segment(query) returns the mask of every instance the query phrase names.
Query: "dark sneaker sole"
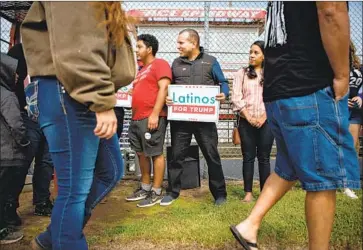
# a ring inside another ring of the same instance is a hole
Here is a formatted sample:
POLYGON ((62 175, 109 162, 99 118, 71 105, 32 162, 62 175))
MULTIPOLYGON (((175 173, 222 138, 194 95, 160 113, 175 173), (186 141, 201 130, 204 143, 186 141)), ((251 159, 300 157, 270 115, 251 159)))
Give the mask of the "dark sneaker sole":
POLYGON ((146 207, 150 207, 160 203, 161 201, 162 200, 158 200, 153 203, 151 203, 143 205, 137 204, 137 207, 142 208, 146 207))
POLYGON ((135 201, 139 201, 144 199, 148 196, 145 195, 145 196, 133 198, 125 198, 125 200, 131 202, 135 201))
POLYGON ((21 238, 22 240, 24 236, 22 234, 22 236, 16 239, 10 240, 0 240, 0 245, 4 245, 11 244, 15 243, 21 240, 21 238))

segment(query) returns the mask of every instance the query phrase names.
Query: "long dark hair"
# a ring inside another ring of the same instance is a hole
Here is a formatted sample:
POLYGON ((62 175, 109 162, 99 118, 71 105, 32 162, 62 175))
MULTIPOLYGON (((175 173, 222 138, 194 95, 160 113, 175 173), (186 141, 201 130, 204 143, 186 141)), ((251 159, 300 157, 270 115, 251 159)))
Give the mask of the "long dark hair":
MULTIPOLYGON (((249 66, 245 68, 246 73, 249 79, 253 79, 257 77, 257 72, 256 74, 255 67, 253 65, 249 65, 249 66)), ((264 56, 265 53, 265 49, 264 51, 265 45, 264 41, 258 40, 259 41, 255 41, 251 46, 252 47, 254 45, 258 46, 261 50, 264 56)), ((260 83, 262 86, 263 82, 263 74, 262 72, 262 77, 260 83)), ((262 63, 262 70, 264 67, 264 60, 262 63)))
POLYGON ((360 61, 358 56, 356 54, 356 48, 352 41, 351 40, 350 45, 349 52, 350 50, 349 56, 350 70, 357 69, 359 69, 360 65, 360 61))

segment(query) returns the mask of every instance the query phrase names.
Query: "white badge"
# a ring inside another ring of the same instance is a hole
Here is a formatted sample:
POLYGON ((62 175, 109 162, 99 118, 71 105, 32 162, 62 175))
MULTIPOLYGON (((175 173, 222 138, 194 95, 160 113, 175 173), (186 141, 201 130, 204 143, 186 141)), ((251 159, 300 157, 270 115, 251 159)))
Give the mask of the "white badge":
POLYGON ((148 132, 146 132, 145 135, 144 135, 146 140, 152 139, 151 138, 151 134, 148 132))

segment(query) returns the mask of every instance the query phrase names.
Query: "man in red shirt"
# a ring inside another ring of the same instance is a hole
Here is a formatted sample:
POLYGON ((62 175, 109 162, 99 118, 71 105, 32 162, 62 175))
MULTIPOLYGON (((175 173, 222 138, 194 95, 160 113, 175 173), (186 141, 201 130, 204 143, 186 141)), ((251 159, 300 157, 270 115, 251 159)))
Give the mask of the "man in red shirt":
POLYGON ((132 118, 129 129, 129 139, 131 148, 137 153, 139 159, 141 174, 141 185, 133 194, 126 198, 127 201, 142 201, 136 206, 141 207, 148 207, 159 203, 162 198, 162 185, 165 168, 165 160, 163 152, 164 141, 167 123, 167 111, 165 105, 165 99, 167 95, 168 87, 171 81, 172 77, 171 69, 168 63, 162 59, 155 58, 158 48, 158 41, 153 35, 143 34, 138 36, 136 48, 136 52, 138 59, 142 62, 144 66, 138 73, 133 83, 132 98, 132 118), (151 170, 150 157, 153 163, 154 178, 152 185, 150 176, 151 170))

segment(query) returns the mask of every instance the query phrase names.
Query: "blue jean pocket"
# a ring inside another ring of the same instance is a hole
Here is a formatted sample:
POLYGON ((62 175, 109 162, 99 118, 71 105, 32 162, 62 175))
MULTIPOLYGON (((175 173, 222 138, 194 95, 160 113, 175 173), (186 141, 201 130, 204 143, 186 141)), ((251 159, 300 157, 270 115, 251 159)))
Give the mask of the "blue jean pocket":
POLYGON ((283 125, 287 127, 297 127, 316 126, 318 122, 318 108, 315 93, 305 96, 298 97, 294 97, 286 99, 278 100, 277 104, 283 125))
POLYGON ((334 91, 332 86, 328 86, 323 89, 321 90, 324 92, 334 100, 332 101, 338 102, 343 101, 347 99, 348 99, 349 94, 349 90, 339 101, 335 101, 335 96, 334 91))
POLYGON ((26 100, 27 106, 27 111, 29 118, 35 122, 38 122, 39 113, 38 104, 38 81, 34 81, 30 83, 29 83, 27 87, 25 89, 26 100))
POLYGON ((335 96, 333 88, 330 86, 327 87, 321 90, 323 94, 327 95, 331 100, 334 105, 334 110, 336 115, 342 117, 346 118, 347 117, 349 118, 348 99, 349 95, 349 91, 338 101, 335 100, 335 96))

